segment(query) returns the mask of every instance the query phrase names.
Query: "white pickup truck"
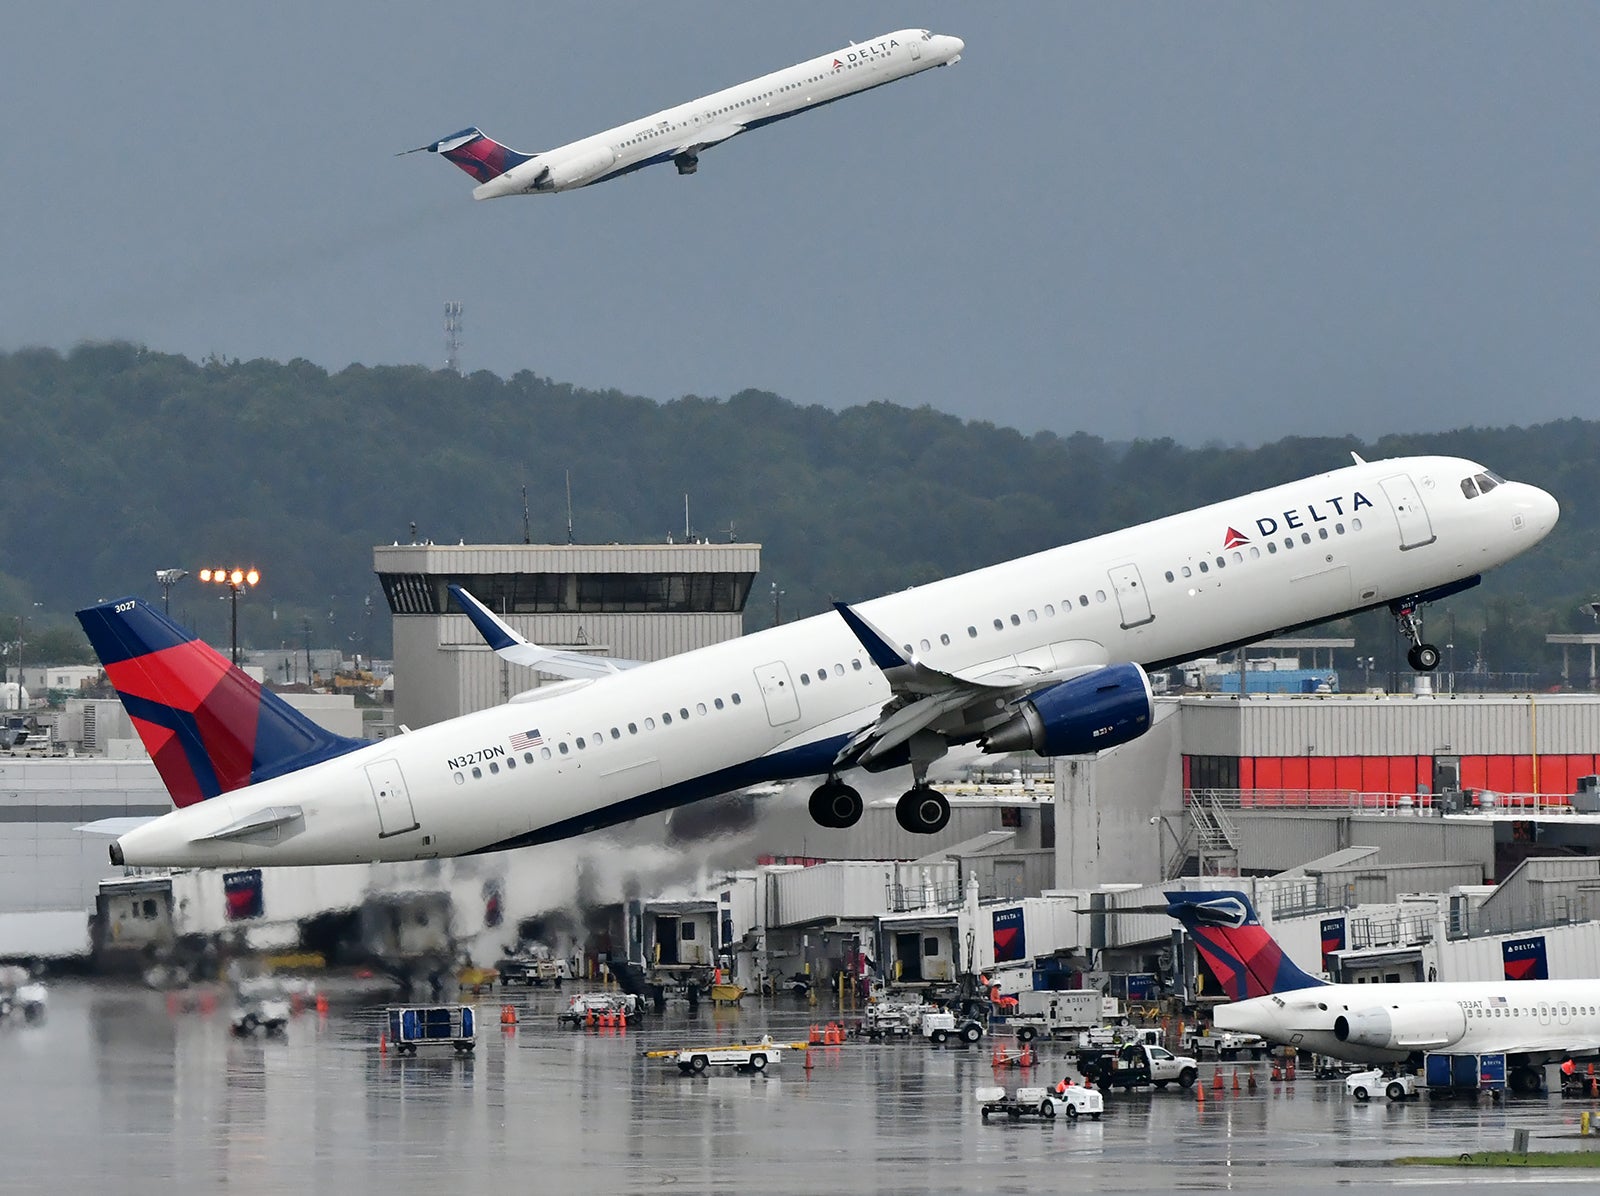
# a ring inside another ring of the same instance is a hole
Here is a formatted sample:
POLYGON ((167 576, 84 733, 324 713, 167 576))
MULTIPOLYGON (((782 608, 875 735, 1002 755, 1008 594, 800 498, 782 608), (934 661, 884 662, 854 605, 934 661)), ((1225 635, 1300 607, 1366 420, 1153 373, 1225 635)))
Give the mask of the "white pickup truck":
POLYGON ((681 1049, 673 1058, 682 1074, 698 1074, 713 1066, 730 1066, 741 1072, 764 1072, 770 1064, 775 1064, 780 1060, 783 1047, 774 1043, 770 1036, 764 1036, 759 1042, 752 1044, 726 1045, 681 1049))
POLYGON ((1197 1056, 1213 1053, 1221 1060, 1234 1060, 1243 1055, 1253 1059, 1260 1059, 1271 1053, 1271 1045, 1258 1035, 1239 1032, 1214 1031, 1185 1035, 1182 1047, 1197 1056))
POLYGON ((1135 1043, 1124 1046, 1115 1051, 1080 1051, 1078 1057, 1081 1072, 1103 1088, 1116 1087, 1128 1088, 1150 1085, 1162 1090, 1175 1081, 1183 1089, 1192 1088, 1198 1077, 1198 1061, 1192 1057, 1175 1055, 1162 1047, 1135 1043))

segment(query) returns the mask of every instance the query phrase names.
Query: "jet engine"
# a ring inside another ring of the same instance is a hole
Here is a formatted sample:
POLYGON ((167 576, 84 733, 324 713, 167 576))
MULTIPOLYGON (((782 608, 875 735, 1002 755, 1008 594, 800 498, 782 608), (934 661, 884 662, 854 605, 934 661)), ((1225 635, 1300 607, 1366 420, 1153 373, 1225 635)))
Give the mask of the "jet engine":
POLYGON ((548 167, 549 173, 540 183, 539 190, 557 190, 582 184, 595 178, 611 167, 616 162, 616 154, 608 147, 597 147, 552 164, 548 167))
POLYGON ((1149 730, 1153 716, 1153 701, 1147 676, 1137 664, 1127 663, 1105 667, 1033 693, 1016 704, 1016 714, 979 741, 983 750, 996 753, 1030 750, 1046 757, 1092 753, 1128 742, 1149 730))
POLYGON ((1379 1049, 1396 1051, 1435 1050, 1454 1044, 1466 1034, 1465 1014, 1459 1005, 1449 1002, 1433 1001, 1398 1007, 1377 1006, 1337 1017, 1334 1024, 1335 1036, 1342 1042, 1379 1049))

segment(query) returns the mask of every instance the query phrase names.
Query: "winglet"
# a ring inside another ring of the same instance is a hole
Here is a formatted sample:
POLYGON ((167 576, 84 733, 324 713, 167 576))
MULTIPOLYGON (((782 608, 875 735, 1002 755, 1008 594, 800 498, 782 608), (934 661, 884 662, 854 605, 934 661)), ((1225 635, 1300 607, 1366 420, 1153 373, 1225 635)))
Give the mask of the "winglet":
POLYGON ((497 652, 528 642, 494 614, 463 587, 458 584, 450 583, 448 589, 491 649, 497 652))
POLYGON ((1367 464, 1366 460, 1358 453, 1352 450, 1351 455, 1355 464, 1359 466, 1367 464))
POLYGON ((864 647, 869 657, 878 668, 886 672, 891 669, 911 665, 911 661, 890 643, 882 633, 846 603, 837 601, 832 604, 864 647))

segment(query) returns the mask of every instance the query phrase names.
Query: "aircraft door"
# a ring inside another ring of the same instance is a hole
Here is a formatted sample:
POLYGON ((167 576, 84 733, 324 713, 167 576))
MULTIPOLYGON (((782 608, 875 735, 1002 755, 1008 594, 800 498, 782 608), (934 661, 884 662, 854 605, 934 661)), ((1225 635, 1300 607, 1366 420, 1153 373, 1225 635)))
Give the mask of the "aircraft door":
POLYGON ((775 727, 794 721, 801 716, 798 701, 787 667, 781 662, 773 662, 756 667, 754 671, 766 708, 770 724, 775 727))
POLYGON ((910 56, 912 61, 918 61, 922 57, 920 40, 913 38, 910 43, 910 56))
POLYGON ((1124 630, 1148 624, 1154 618, 1137 565, 1129 563, 1110 568, 1109 575, 1114 587, 1122 618, 1121 626, 1124 630))
POLYGON ((1399 526, 1401 550, 1408 550, 1433 543, 1437 538, 1432 528, 1430 519, 1413 480, 1408 475, 1400 474, 1382 480, 1381 485, 1395 513, 1399 526))
POLYGON ((380 839, 416 830, 419 826, 398 761, 390 759, 367 766, 366 770, 373 793, 380 824, 380 839))

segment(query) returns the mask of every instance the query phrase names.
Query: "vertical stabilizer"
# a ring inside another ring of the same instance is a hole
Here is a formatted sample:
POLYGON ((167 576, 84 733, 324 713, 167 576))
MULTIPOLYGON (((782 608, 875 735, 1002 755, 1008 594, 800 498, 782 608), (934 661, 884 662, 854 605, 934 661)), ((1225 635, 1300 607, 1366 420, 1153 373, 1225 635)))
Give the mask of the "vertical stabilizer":
POLYGON ((360 748, 364 741, 338 736, 315 724, 201 641, 138 598, 126 598, 80 610, 78 618, 173 799, 179 808, 276 777, 360 748))

